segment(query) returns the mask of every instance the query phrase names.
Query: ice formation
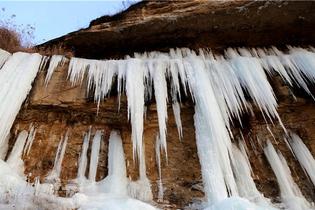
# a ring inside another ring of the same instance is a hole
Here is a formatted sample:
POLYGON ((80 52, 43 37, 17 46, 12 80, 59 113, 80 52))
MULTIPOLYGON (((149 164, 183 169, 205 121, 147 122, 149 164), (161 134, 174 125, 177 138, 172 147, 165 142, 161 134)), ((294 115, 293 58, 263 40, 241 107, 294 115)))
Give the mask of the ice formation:
POLYGON ((20 174, 22 177, 24 174, 24 163, 22 159, 23 149, 28 136, 28 132, 24 130, 20 132, 16 140, 13 148, 6 162, 11 168, 16 170, 18 174, 20 174))
POLYGON ((0 49, 0 69, 2 66, 11 55, 10 53, 4 50, 0 49))
MULTIPOLYGON (((89 180, 86 182, 81 183, 81 186, 78 193, 73 196, 72 199, 76 199, 79 198, 79 203, 80 209, 105 209, 103 210, 112 209, 136 209, 140 210, 145 209, 152 210, 156 209, 156 208, 148 204, 135 199, 131 196, 136 196, 129 193, 129 189, 133 182, 127 178, 126 166, 124 152, 122 143, 122 139, 117 131, 112 131, 110 135, 109 141, 108 156, 108 175, 104 179, 97 182, 89 180)), ((146 189, 139 188, 140 192, 146 194, 146 189)), ((137 184, 138 187, 142 187, 142 185, 137 184)), ((100 133, 97 134, 97 140, 100 133)))
POLYGON ((177 102, 173 103, 172 106, 174 115, 177 128, 180 141, 183 137, 182 124, 181 120, 180 111, 180 104, 177 102))
POLYGON ((87 166, 87 153, 90 139, 91 133, 91 127, 89 131, 89 132, 84 135, 83 143, 82 146, 82 150, 80 154, 78 166, 77 179, 79 183, 79 184, 84 181, 85 181, 85 174, 87 166))
MULTIPOLYGON (((32 83, 37 74, 42 57, 41 55, 37 54, 30 54, 26 53, 18 52, 9 57, 2 67, 0 71, 0 88, 0 117, 0 148, 5 147, 5 143, 16 116, 18 113, 22 104, 27 96, 32 87, 32 83)), ((2 153, 6 153, 6 151, 2 151, 2 153)))
MULTIPOLYGON (((154 93, 156 102, 158 118, 159 129, 159 133, 161 145, 165 152, 167 158, 167 150, 166 135, 167 129, 166 125, 167 117, 167 101, 168 101, 166 76, 168 63, 164 56, 156 56, 157 58, 153 60, 149 60, 147 63, 151 78, 152 78, 154 87, 154 93)), ((154 54, 152 57, 154 58, 154 54)))
POLYGON ((37 130, 31 123, 30 129, 26 142, 25 146, 23 150, 23 154, 24 156, 28 156, 30 152, 34 140, 36 135, 37 130))
MULTIPOLYGON (((155 147, 158 174, 159 200, 163 200, 163 193, 161 165, 162 150, 167 160, 167 133, 168 103, 172 107, 180 140, 183 135, 180 112, 182 97, 191 97, 195 107, 194 119, 196 140, 202 175, 207 209, 224 209, 228 208, 247 209, 274 209, 272 205, 257 189, 251 175, 251 167, 246 153, 247 149, 244 143, 239 143, 239 149, 231 144, 233 120, 238 120, 242 126, 241 116, 244 112, 252 113, 252 105, 258 106, 266 121, 278 120, 286 133, 285 128, 277 112, 277 100, 267 77, 277 74, 290 86, 297 85, 302 88, 310 95, 309 83, 315 80, 315 52, 311 49, 289 47, 287 52, 283 52, 274 47, 267 49, 248 49, 242 48, 234 49, 230 48, 225 51, 225 55, 215 55, 211 51, 202 49, 197 53, 188 49, 171 49, 169 53, 155 52, 140 54, 120 60, 92 60, 72 57, 69 62, 68 79, 72 85, 82 85, 86 81, 87 95, 93 95, 99 113, 100 103, 110 95, 113 84, 117 84, 119 111, 120 107, 120 96, 124 93, 127 97, 128 118, 131 124, 131 135, 135 163, 139 163, 139 178, 136 182, 127 179, 125 158, 120 135, 114 131, 110 134, 108 160, 108 176, 100 181, 96 181, 100 146, 103 134, 100 130, 96 132, 92 141, 90 160, 88 165, 88 150, 91 134, 91 130, 84 136, 82 149, 78 162, 78 172, 73 184, 80 190, 70 198, 63 199, 52 195, 55 189, 49 184, 40 184, 37 180, 35 188, 27 185, 24 179, 22 155, 28 155, 36 134, 36 129, 32 126, 29 133, 23 130, 18 136, 15 145, 6 162, 0 160, 0 188, 1 196, 7 191, 18 194, 20 188, 25 194, 25 198, 40 195, 42 200, 69 208, 92 209, 111 209, 118 208, 151 209, 155 208, 138 200, 151 202, 152 198, 151 184, 146 174, 145 151, 143 140, 144 120, 147 102, 155 100, 159 127, 155 147), (2 177, 8 177, 11 172, 13 182, 5 183, 2 177), (253 103, 247 102, 246 97, 252 98, 253 103), (88 169, 88 180, 84 175, 88 169)), ((10 130, 17 114, 30 89, 37 72, 49 59, 38 54, 18 53, 11 54, 0 50, 0 157, 5 158, 10 130)), ((284 157, 273 148, 269 141, 264 151, 277 178, 280 187, 282 201, 288 209, 306 209, 312 207, 306 200, 294 182, 284 157)), ((288 141, 296 157, 315 185, 315 161, 311 154, 298 136, 291 134, 288 141)), ((54 166, 45 181, 59 181, 62 161, 66 149, 68 137, 68 132, 58 145, 54 166)), ((44 84, 48 85, 56 67, 65 63, 67 59, 60 55, 54 55, 50 59, 44 84)), ((1 197, 1 206, 5 199, 1 197)), ((23 201, 30 205, 29 201, 23 201)))
POLYGON ((67 131, 63 139, 62 137, 58 145, 55 157, 54 165, 52 170, 50 172, 46 178, 46 181, 49 182, 53 183, 55 182, 59 182, 59 179, 61 172, 62 163, 66 149, 67 144, 68 140, 68 133, 67 131))
POLYGON ((281 193, 281 197, 282 201, 287 209, 292 210, 304 210, 312 208, 311 204, 305 199, 300 190, 292 178, 290 170, 285 159, 281 153, 276 151, 270 141, 267 141, 267 145, 264 149, 265 154, 270 164, 272 169, 276 176, 279 186, 281 193))
POLYGON ((236 185, 231 168, 229 154, 231 150, 231 143, 229 134, 217 100, 212 86, 206 70, 205 65, 202 59, 198 58, 190 52, 187 53, 190 59, 185 64, 188 81, 193 96, 195 100, 195 114, 194 118, 195 122, 197 148, 200 161, 206 197, 209 203, 213 203, 218 202, 228 197, 228 194, 237 195, 236 185), (211 106, 211 110, 207 108, 211 106))
POLYGON ((139 161, 139 176, 138 180, 129 182, 128 187, 128 194, 133 198, 144 201, 148 201, 148 202, 152 200, 153 196, 152 194, 150 181, 147 176, 146 173, 145 153, 144 149, 146 149, 143 146, 142 153, 140 156, 141 158, 139 161))
POLYGON ((52 75, 55 70, 59 65, 62 66, 64 65, 67 60, 67 58, 61 55, 53 55, 50 60, 48 70, 47 68, 47 73, 45 79, 45 85, 47 86, 49 81, 50 81, 52 75))
POLYGON ((290 137, 288 141, 295 155, 300 164, 306 172, 314 185, 315 185, 315 162, 314 158, 300 137, 294 133, 290 132, 290 137))
POLYGON ((158 174, 159 178, 157 182, 158 188, 158 201, 163 201, 164 192, 162 180, 161 164, 161 160, 160 145, 160 141, 159 136, 156 136, 155 148, 156 162, 158 170, 158 174))
POLYGON ((95 134, 93 139, 91 151, 91 156, 90 160, 89 173, 88 177, 90 181, 95 182, 96 178, 97 169, 99 157, 100 145, 102 137, 102 131, 98 130, 95 134))
POLYGON ((236 181, 240 196, 245 198, 261 207, 272 208, 271 202, 262 195, 257 189, 253 179, 251 175, 251 167, 250 167, 248 158, 246 157, 234 144, 232 148, 233 159, 232 161, 233 171, 235 175, 236 181))

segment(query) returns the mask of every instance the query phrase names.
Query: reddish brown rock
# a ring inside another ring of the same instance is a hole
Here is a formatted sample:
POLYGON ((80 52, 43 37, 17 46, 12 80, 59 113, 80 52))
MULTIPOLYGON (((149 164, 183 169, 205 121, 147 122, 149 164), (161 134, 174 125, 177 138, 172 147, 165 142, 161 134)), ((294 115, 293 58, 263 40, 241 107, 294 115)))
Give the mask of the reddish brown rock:
POLYGON ((221 1, 195 0, 167 1, 157 1, 142 1, 132 6, 127 10, 111 17, 105 16, 92 21, 89 27, 50 41, 38 46, 43 51, 61 46, 74 53, 76 57, 95 58, 122 57, 128 54, 132 55, 136 52, 159 50, 169 50, 169 48, 184 47, 195 49, 206 47, 221 51, 226 47, 245 46, 267 46, 274 45, 278 46, 293 45, 310 45, 314 44, 315 1, 245 1, 241 0, 221 1))
MULTIPOLYGON (((73 50, 76 56, 97 58, 118 57, 138 51, 151 50, 167 50, 171 47, 189 47, 195 49, 201 47, 209 47, 219 49, 229 46, 263 46, 276 45, 280 47, 286 44, 303 45, 314 44, 315 7, 313 1, 227 1, 205 1, 164 2, 150 1, 142 2, 114 17, 104 17, 94 21, 90 27, 51 41, 41 46, 45 49, 63 44, 68 50, 73 50)), ((10 147, 12 148, 16 135, 16 131, 27 129, 32 122, 38 130, 30 155, 25 158, 25 172, 31 181, 38 176, 43 180, 53 166, 56 149, 61 137, 69 129, 69 139, 62 167, 61 177, 63 184, 76 177, 78 157, 81 151, 83 136, 92 125, 93 133, 98 129, 104 130, 105 135, 102 144, 97 179, 101 179, 107 175, 107 150, 110 131, 114 129, 121 132, 126 158, 128 176, 135 181, 138 176, 138 171, 132 157, 132 144, 130 140, 130 125, 127 119, 127 108, 126 97, 122 95, 121 108, 118 112, 118 101, 115 93, 100 104, 99 115, 96 114, 96 105, 86 91, 86 85, 72 87, 67 80, 67 65, 54 73, 48 87, 44 86, 45 71, 40 72, 36 80, 32 91, 16 120, 11 132, 10 147)), ((171 108, 168 109, 169 116, 167 137, 169 158, 167 164, 164 156, 162 160, 162 175, 165 192, 165 202, 170 204, 168 208, 182 208, 197 198, 203 197, 203 192, 199 189, 201 181, 201 173, 196 149, 193 119, 194 109, 191 100, 187 99, 181 106, 184 139, 180 142, 178 138, 177 130, 171 108)), ((236 122, 234 131, 236 137, 240 135, 238 129, 242 129, 249 152, 250 161, 253 168, 253 176, 259 190, 268 197, 277 200, 279 196, 279 189, 274 175, 263 153, 261 146, 267 138, 283 153, 287 160, 295 180, 308 200, 315 200, 314 187, 307 178, 298 162, 292 156, 283 140, 284 132, 275 120, 274 127, 269 121, 268 125, 272 131, 275 139, 271 135, 260 113, 254 109, 255 116, 243 115, 243 129, 236 122), (260 144, 257 137, 262 140, 260 144)), ((315 156, 315 102, 298 89, 290 90, 279 77, 269 78, 278 99, 280 116, 286 128, 298 133, 315 156), (295 101, 292 92, 297 97, 295 101)), ((145 120, 144 135, 147 174, 151 182, 155 201, 157 197, 157 182, 158 176, 154 149, 155 137, 158 127, 156 108, 153 101, 148 107, 147 119, 145 120)))

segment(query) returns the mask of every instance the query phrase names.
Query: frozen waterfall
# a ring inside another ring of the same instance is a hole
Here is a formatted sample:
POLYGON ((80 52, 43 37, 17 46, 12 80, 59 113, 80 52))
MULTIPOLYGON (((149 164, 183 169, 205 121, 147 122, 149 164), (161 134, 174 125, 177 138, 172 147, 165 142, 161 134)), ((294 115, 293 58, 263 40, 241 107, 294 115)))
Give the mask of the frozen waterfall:
MULTIPOLYGON (((127 114, 131 127, 131 136, 134 164, 138 164, 139 172, 138 181, 128 181, 123 143, 118 131, 112 131, 109 138, 108 165, 108 173, 105 179, 97 181, 96 177, 100 155, 101 142, 105 136, 102 130, 97 130, 91 143, 91 155, 88 151, 91 135, 91 130, 84 135, 78 166, 77 175, 75 184, 79 185, 78 190, 71 198, 61 198, 51 194, 51 183, 59 182, 62 162, 67 148, 68 131, 60 141, 56 152, 54 166, 46 178, 47 185, 36 182, 36 187, 28 186, 24 179, 22 158, 29 155, 38 130, 31 126, 29 132, 21 131, 18 135, 11 153, 7 154, 8 143, 12 126, 16 117, 32 86, 33 81, 42 66, 48 66, 44 82, 47 87, 57 67, 66 65, 69 59, 61 55, 53 55, 49 59, 38 54, 20 53, 10 54, 0 49, 0 157, 8 157, 6 162, 0 160, 0 192, 4 193, 8 188, 15 195, 19 194, 19 186, 29 198, 39 195, 46 200, 68 208, 90 209, 100 205, 109 209, 116 207, 142 209, 155 209, 154 207, 141 201, 151 202, 153 198, 150 179, 147 175, 145 144, 143 136, 147 104, 155 101, 156 106, 158 130, 154 145, 158 180, 158 199, 162 202, 164 191, 162 181, 161 156, 164 155, 166 160, 171 156, 167 146, 169 111, 173 111, 179 139, 185 137, 181 116, 182 98, 190 97, 195 109, 194 119, 196 143, 201 170, 206 203, 203 205, 207 209, 223 209, 227 207, 261 209, 275 209, 274 205, 258 190, 252 177, 253 172, 247 154, 246 144, 240 142, 239 147, 232 145, 234 120, 238 121, 243 126, 242 117, 244 113, 253 114, 254 107, 259 109, 266 123, 279 123, 287 137, 290 146, 295 156, 311 180, 315 185, 315 161, 308 148, 298 136, 287 131, 277 111, 278 105, 274 90, 268 80, 268 76, 279 75, 289 87, 297 86, 313 97, 308 83, 315 81, 315 52, 310 48, 288 47, 287 51, 281 51, 274 47, 263 49, 229 48, 225 50, 224 55, 218 55, 207 49, 201 49, 197 52, 187 49, 171 49, 169 53, 155 52, 139 54, 119 60, 95 60, 72 57, 69 62, 67 78, 72 85, 85 86, 87 95, 93 95, 98 114, 102 109, 100 105, 113 91, 117 89, 118 111, 121 107, 120 98, 123 94, 127 97, 127 114), (8 177, 12 173, 12 182, 7 183, 2 179, 8 177), (84 176, 88 169, 88 179, 84 176), (43 65, 47 61, 50 65, 43 65)), ((281 193, 281 199, 286 209, 310 209, 315 208, 305 198, 293 180, 289 167, 283 155, 275 149, 269 140, 264 152, 278 181, 281 193)), ((5 198, 0 197, 3 203, 5 198)))

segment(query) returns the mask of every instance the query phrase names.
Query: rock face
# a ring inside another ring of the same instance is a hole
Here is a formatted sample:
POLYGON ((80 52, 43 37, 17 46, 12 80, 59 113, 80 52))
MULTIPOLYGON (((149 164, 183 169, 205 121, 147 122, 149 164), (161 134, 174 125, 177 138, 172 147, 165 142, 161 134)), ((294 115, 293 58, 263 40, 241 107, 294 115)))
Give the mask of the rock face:
MULTIPOLYGON (((43 180, 52 168, 58 144, 61 138, 68 130, 69 138, 61 173, 61 180, 63 184, 59 191, 60 195, 65 195, 65 185, 77 175, 78 159, 81 152, 84 133, 92 126, 92 135, 98 129, 103 130, 105 135, 101 144, 100 160, 98 165, 97 180, 103 179, 107 174, 107 161, 108 139, 111 130, 119 130, 122 136, 127 165, 127 175, 135 181, 138 177, 138 169, 133 160, 131 136, 131 129, 127 119, 127 105, 125 96, 122 96, 121 108, 118 112, 118 100, 115 95, 101 103, 99 113, 95 114, 97 105, 86 96, 85 85, 72 87, 67 80, 67 66, 57 68, 46 88, 44 84, 45 72, 40 72, 33 87, 31 94, 19 114, 12 129, 10 143, 11 148, 20 130, 28 130, 31 123, 36 127, 37 133, 29 155, 24 157, 25 165, 25 173, 32 182, 36 176, 43 180)), ((200 167, 195 142, 195 132, 193 120, 194 111, 193 103, 187 98, 181 107, 181 115, 183 126, 183 140, 179 140, 175 121, 171 107, 169 107, 168 132, 167 137, 169 158, 167 163, 164 156, 162 156, 162 177, 164 189, 164 201, 160 204, 164 208, 183 208, 193 201, 202 199, 203 195, 200 167)), ((233 130, 236 143, 240 135, 239 130, 242 130, 249 152, 250 161, 253 169, 253 175, 258 188, 266 196, 276 201, 280 195, 276 179, 261 148, 263 141, 258 143, 257 138, 264 140, 269 139, 283 153, 287 160, 295 180, 306 197, 313 201, 315 197, 315 189, 304 173, 300 165, 291 153, 283 140, 284 132, 276 121, 273 125, 264 121, 262 116, 257 108, 253 115, 243 115, 243 128, 236 123, 233 130), (268 125, 275 138, 267 130, 268 125)), ((274 90, 278 98, 280 116, 285 126, 299 135, 315 156, 315 134, 314 130, 315 118, 315 108, 313 99, 306 97, 301 90, 297 89, 291 91, 285 86, 280 78, 274 77, 272 82, 274 90), (293 94, 297 97, 294 100, 293 94)), ((158 171, 155 159, 155 138, 158 131, 158 122, 155 104, 148 104, 147 114, 144 130, 144 137, 147 174, 151 182, 155 201, 157 201, 158 191, 158 171)))
MULTIPOLYGON (((309 1, 283 1, 279 2, 251 1, 197 1, 169 2, 144 1, 113 17, 103 17, 92 22, 89 28, 78 31, 39 46, 43 49, 57 46, 61 44, 74 52, 75 56, 91 58, 121 57, 136 51, 155 50, 167 50, 171 47, 189 47, 195 49, 201 47, 211 47, 219 50, 229 46, 261 46, 293 44, 298 45, 314 44, 315 2, 309 1)), ((10 147, 12 147, 18 132, 24 129, 28 130, 31 123, 37 128, 37 133, 29 156, 25 156, 25 173, 31 181, 36 177, 44 178, 52 168, 57 147, 61 137, 69 130, 69 139, 62 167, 61 177, 63 185, 77 176, 77 161, 81 151, 83 136, 92 125, 92 135, 98 129, 103 129, 105 134, 101 147, 100 161, 98 166, 97 181, 107 176, 107 150, 110 131, 114 129, 121 132, 127 165, 127 174, 135 181, 138 176, 138 170, 132 156, 132 146, 130 138, 131 129, 127 117, 127 105, 125 96, 122 96, 121 108, 118 112, 118 100, 115 94, 100 104, 100 112, 96 114, 96 105, 91 97, 86 94, 85 85, 72 87, 67 80, 67 64, 55 71, 47 87, 44 86, 45 71, 39 72, 31 93, 20 112, 11 131, 10 147)), ((192 100, 188 98, 181 106, 181 115, 183 126, 183 140, 179 141, 177 130, 171 107, 169 107, 168 132, 167 137, 169 158, 167 163, 163 155, 162 159, 162 176, 164 188, 164 200, 161 204, 163 208, 182 208, 195 200, 203 197, 200 167, 196 149, 193 119, 194 112, 192 100)), ((235 123, 235 142, 240 135, 239 131, 241 128, 249 150, 249 155, 255 181, 259 190, 272 200, 278 200, 279 194, 276 179, 260 146, 264 142, 258 142, 257 139, 270 139, 285 156, 295 180, 307 198, 314 201, 315 197, 315 189, 304 173, 301 167, 291 154, 283 140, 283 129, 277 124, 266 123, 257 109, 253 115, 243 115, 243 128, 235 123), (275 137, 267 130, 267 124, 275 137)), ((276 76, 271 82, 278 99, 280 116, 285 126, 300 135, 314 156, 315 154, 315 110, 314 101, 298 89, 291 90, 276 76)), ((155 137, 158 130, 158 123, 155 104, 148 104, 144 130, 144 138, 147 173, 152 185, 154 200, 157 201, 157 188, 158 173, 155 158, 155 137)), ((65 194, 63 186, 60 190, 61 195, 65 194)))
POLYGON ((95 58, 121 57, 136 52, 159 50, 167 50, 173 47, 188 47, 194 49, 206 47, 220 51, 226 47, 245 46, 266 46, 275 45, 279 46, 292 45, 313 45, 314 41, 315 3, 314 1, 221 1, 195 0, 184 0, 182 1, 144 1, 132 6, 127 10, 111 17, 106 16, 92 21, 90 27, 74 32, 62 37, 49 41, 38 47, 44 50, 50 48, 61 46, 73 52, 76 57, 95 58))

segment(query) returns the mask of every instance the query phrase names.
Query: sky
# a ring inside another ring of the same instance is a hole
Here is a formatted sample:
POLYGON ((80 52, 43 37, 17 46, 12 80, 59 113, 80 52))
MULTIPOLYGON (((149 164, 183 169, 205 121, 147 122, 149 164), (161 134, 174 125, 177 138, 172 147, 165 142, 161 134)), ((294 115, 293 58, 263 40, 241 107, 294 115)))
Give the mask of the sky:
POLYGON ((88 27, 90 21, 98 17, 108 14, 114 14, 124 8, 131 2, 135 2, 135 0, 123 1, 124 0, 82 1, 76 1, 72 0, 64 1, 24 1, 17 1, 13 0, 9 1, 0 0, 0 23, 4 21, 10 22, 11 25, 17 24, 19 29, 26 29, 28 24, 34 27, 32 40, 33 44, 39 44, 54 38, 56 38, 73 31, 83 28, 88 27))

